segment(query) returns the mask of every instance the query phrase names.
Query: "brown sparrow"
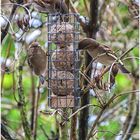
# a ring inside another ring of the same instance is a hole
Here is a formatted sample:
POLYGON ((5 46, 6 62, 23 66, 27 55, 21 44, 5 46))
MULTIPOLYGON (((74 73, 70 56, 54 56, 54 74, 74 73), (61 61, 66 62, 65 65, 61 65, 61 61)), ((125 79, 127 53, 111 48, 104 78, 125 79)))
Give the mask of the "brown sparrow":
POLYGON ((108 46, 100 44, 95 40, 91 38, 86 38, 79 42, 78 49, 79 50, 87 50, 87 51, 91 57, 96 59, 97 61, 98 62, 99 62, 105 65, 105 66, 112 65, 116 60, 117 64, 117 65, 122 72, 125 73, 130 73, 124 66, 122 61, 120 60, 118 60, 117 56, 115 54, 108 46))
POLYGON ((41 12, 48 13, 54 13, 58 12, 63 14, 67 14, 68 12, 68 8, 64 1, 62 0, 33 0, 34 8, 41 12))
POLYGON ((47 71, 47 56, 45 52, 41 49, 41 47, 38 42, 33 42, 29 47, 27 50, 28 63, 30 67, 36 75, 38 75, 40 79, 40 81, 43 85, 44 81, 46 81, 45 78, 47 71))

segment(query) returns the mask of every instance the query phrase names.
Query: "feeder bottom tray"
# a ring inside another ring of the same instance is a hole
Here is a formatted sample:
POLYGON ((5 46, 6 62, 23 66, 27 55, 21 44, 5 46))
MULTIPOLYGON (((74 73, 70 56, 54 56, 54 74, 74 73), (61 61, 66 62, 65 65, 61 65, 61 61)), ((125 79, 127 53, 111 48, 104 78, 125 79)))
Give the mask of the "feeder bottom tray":
POLYGON ((51 107, 54 108, 65 108, 69 107, 70 108, 74 107, 74 96, 69 96, 71 95, 67 96, 60 96, 52 95, 51 97, 50 104, 51 102, 51 107))

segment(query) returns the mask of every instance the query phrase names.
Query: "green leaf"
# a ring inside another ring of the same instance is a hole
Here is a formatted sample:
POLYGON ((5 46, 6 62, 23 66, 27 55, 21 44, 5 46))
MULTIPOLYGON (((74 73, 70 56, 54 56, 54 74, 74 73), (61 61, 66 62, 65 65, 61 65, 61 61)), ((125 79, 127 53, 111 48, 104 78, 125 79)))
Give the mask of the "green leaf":
POLYGON ((134 48, 132 51, 132 53, 135 55, 133 56, 139 57, 139 48, 137 47, 138 48, 134 48))
POLYGON ((118 90, 121 91, 132 89, 131 88, 132 81, 128 78, 127 73, 126 75, 122 73, 120 75, 119 73, 116 77, 116 85, 118 90))
POLYGON ((2 45, 1 54, 1 56, 5 58, 9 56, 8 55, 11 57, 14 57, 15 51, 15 47, 14 42, 11 36, 9 35, 8 35, 5 41, 2 45))
POLYGON ((20 116, 20 112, 16 109, 13 109, 9 110, 9 111, 7 115, 7 119, 10 121, 8 122, 10 127, 15 130, 16 129, 20 128, 19 127, 20 122, 21 124, 20 116))
POLYGON ((118 121, 111 121, 113 120, 110 121, 106 124, 102 126, 99 126, 98 130, 103 132, 98 132, 98 137, 101 138, 103 137, 107 140, 115 138, 114 137, 114 135, 112 133, 114 133, 117 134, 118 133, 120 129, 120 125, 118 121), (110 132, 111 132, 112 132, 111 134, 110 132))
POLYGON ((3 84, 3 88, 6 90, 8 90, 12 88, 13 84, 13 75, 11 74, 5 74, 4 77, 3 81, 4 79, 3 84))

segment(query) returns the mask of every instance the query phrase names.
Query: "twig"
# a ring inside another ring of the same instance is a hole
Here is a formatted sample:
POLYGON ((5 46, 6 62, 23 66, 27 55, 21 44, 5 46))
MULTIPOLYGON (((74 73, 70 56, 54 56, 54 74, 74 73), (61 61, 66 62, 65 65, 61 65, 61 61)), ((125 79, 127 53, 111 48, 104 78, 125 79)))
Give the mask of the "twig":
MULTIPOLYGON (((88 88, 86 88, 86 91, 84 88, 83 92, 84 94, 83 95, 87 94, 87 92, 89 89, 90 88, 94 89, 95 87, 95 82, 92 82, 88 80, 90 78, 88 77, 87 79, 87 75, 86 75, 80 71, 78 72, 87 80, 89 84, 88 83, 88 88), (87 91, 87 89, 88 89, 88 90, 87 91)), ((101 105, 102 106, 103 106, 104 102, 101 96, 96 92, 95 93, 101 105)))
POLYGON ((13 94, 14 98, 17 103, 19 102, 17 98, 16 97, 15 92, 16 94, 16 84, 14 72, 13 71, 12 77, 13 75, 13 94))
POLYGON ((92 137, 92 135, 93 131, 96 126, 96 125, 98 122, 100 118, 104 112, 106 108, 106 107, 102 109, 101 110, 98 115, 89 133, 86 139, 87 140, 91 139, 89 138, 92 137))
MULTIPOLYGON (((115 134, 114 132, 107 130, 95 130, 97 131, 93 134, 95 135, 95 134, 100 132, 105 133, 111 133, 112 135, 119 136, 124 135, 122 134, 115 134)), ((138 133, 126 133, 128 134, 132 134, 130 135, 135 134, 140 134, 138 133)))
MULTIPOLYGON (((70 4, 71 11, 74 13, 78 14, 79 16, 79 14, 78 10, 74 7, 72 0, 69 0, 70 4)), ((84 23, 82 19, 81 18, 80 20, 78 15, 77 18, 80 23, 80 24, 84 31, 86 31, 87 27, 87 24, 86 26, 85 21, 84 23)))
POLYGON ((89 16, 90 16, 89 11, 87 4, 87 0, 83 0, 87 14, 89 16))
POLYGON ((135 46, 129 49, 120 56, 119 59, 125 58, 123 57, 126 55, 131 51, 138 45, 136 44, 135 46))
POLYGON ((120 104, 120 101, 117 105, 116 104, 114 108, 110 109, 108 109, 108 110, 101 118, 98 123, 100 124, 100 123, 105 121, 107 119, 112 118, 111 115, 112 117, 114 113, 120 109, 121 109, 123 104, 127 102, 125 101, 124 103, 124 99, 120 104))
POLYGON ((125 92, 118 95, 114 95, 116 94, 112 95, 112 96, 109 100, 104 106, 97 117, 88 135, 86 140, 89 140, 92 135, 93 132, 99 120, 106 109, 110 104, 111 103, 116 99, 116 98, 129 93, 137 92, 139 90, 133 90, 131 91, 125 92))
POLYGON ((86 140, 89 140, 92 135, 93 132, 99 120, 106 109, 110 104, 113 100, 116 95, 114 94, 104 106, 99 113, 99 114, 96 119, 88 135, 86 140))
POLYGON ((119 20, 113 11, 108 7, 107 9, 108 15, 109 13, 112 17, 113 19, 114 17, 114 21, 116 22, 116 24, 120 30, 124 30, 123 29, 122 25, 121 25, 119 20))
POLYGON ((13 28, 11 24, 11 23, 7 17, 1 14, 0 16, 4 18, 9 24, 9 26, 12 32, 11 34, 16 34, 16 32, 14 32, 13 28))
POLYGON ((99 21, 101 26, 103 20, 103 16, 105 12, 107 6, 110 2, 110 0, 104 0, 104 1, 99 10, 99 21))
POLYGON ((18 6, 22 7, 26 10, 28 14, 30 19, 31 19, 31 15, 29 10, 27 10, 29 9, 24 6, 25 5, 19 4, 22 3, 22 0, 20 2, 20 3, 9 3, 1 4, 1 6, 4 5, 13 5, 13 6, 9 19, 7 24, 1 35, 1 44, 3 40, 7 34, 7 33, 9 29, 10 24, 9 23, 11 22, 15 12, 18 6))
POLYGON ((111 83, 110 82, 112 69, 113 67, 116 63, 117 62, 113 62, 109 70, 108 83, 108 92, 111 93, 111 83))
POLYGON ((140 58, 139 57, 135 57, 131 56, 133 57, 127 57, 122 60, 124 61, 130 59, 135 59, 140 60, 140 58))
MULTIPOLYGON (((67 140, 68 136, 69 138, 68 133, 68 124, 62 125, 60 123, 59 127, 60 131, 60 140, 67 140)), ((63 111, 64 112, 67 114, 66 111, 67 113, 67 108, 64 108, 63 111)), ((63 117, 61 117, 61 120, 63 120, 63 117)))
POLYGON ((36 95, 35 90, 35 86, 33 78, 33 74, 31 70, 30 69, 31 79, 32 87, 31 91, 32 97, 31 95, 32 99, 31 97, 32 101, 30 102, 32 102, 31 115, 31 130, 34 138, 35 134, 35 129, 34 131, 35 125, 35 107, 36 109, 35 103, 36 95))
POLYGON ((19 66, 19 76, 18 85, 19 83, 18 88, 18 92, 19 100, 19 104, 18 104, 20 108, 20 112, 21 118, 22 123, 25 134, 27 140, 31 140, 31 132, 27 118, 27 114, 25 102, 25 98, 22 85, 22 66, 19 66))
MULTIPOLYGON (((77 133, 76 129, 77 125, 77 114, 75 114, 71 119, 71 124, 70 137, 71 140, 77 140, 77 133)), ((72 109, 72 113, 74 113, 76 110, 77 109, 72 109)))
POLYGON ((77 9, 74 7, 72 0, 69 0, 70 7, 73 13, 78 13, 77 9))
POLYGON ((9 29, 9 23, 10 21, 11 22, 12 19, 16 10, 17 6, 18 5, 13 5, 13 7, 9 18, 9 22, 7 23, 7 27, 6 25, 5 30, 4 29, 1 35, 1 44, 3 40, 7 34, 7 33, 9 29))
MULTIPOLYGON (((130 94, 130 101, 131 103, 129 105, 129 113, 126 120, 124 124, 125 124, 123 128, 123 134, 121 139, 124 140, 128 140, 131 136, 132 133, 137 125, 138 116, 139 110, 139 104, 137 98, 137 94, 130 94), (131 102, 134 100, 135 100, 135 102, 131 102), (129 133, 131 134, 128 134, 129 133)), ((138 78, 137 80, 134 76, 133 78, 133 84, 134 82, 133 86, 133 90, 134 92, 137 88, 136 86, 138 82, 138 78)), ((137 93, 136 91, 135 93, 137 93)))
POLYGON ((76 111, 67 118, 68 119, 61 123, 63 126, 66 122, 67 121, 71 119, 69 118, 71 118, 79 112, 84 109, 91 106, 102 108, 101 106, 92 104, 88 104, 84 106, 83 106, 76 111))
POLYGON ((24 4, 14 3, 3 3, 5 4, 0 4, 1 6, 8 5, 13 5, 21 7, 26 11, 27 14, 28 12, 29 18, 31 21, 31 14, 29 10, 26 6, 32 5, 30 4, 26 4, 22 5, 24 4))
POLYGON ((113 100, 114 100, 119 97, 125 95, 126 95, 130 93, 139 93, 140 91, 140 90, 133 90, 131 91, 123 92, 115 96, 113 100))
POLYGON ((49 140, 49 137, 46 132, 42 125, 40 125, 40 127, 43 132, 43 133, 48 140, 49 140))
POLYGON ((37 124, 38 120, 37 122, 38 118, 38 110, 39 104, 40 94, 41 94, 39 90, 40 88, 40 83, 39 81, 38 90, 38 91, 36 99, 36 105, 35 110, 36 108, 35 113, 35 120, 34 124, 35 122, 34 133, 34 137, 36 140, 37 132, 37 124))

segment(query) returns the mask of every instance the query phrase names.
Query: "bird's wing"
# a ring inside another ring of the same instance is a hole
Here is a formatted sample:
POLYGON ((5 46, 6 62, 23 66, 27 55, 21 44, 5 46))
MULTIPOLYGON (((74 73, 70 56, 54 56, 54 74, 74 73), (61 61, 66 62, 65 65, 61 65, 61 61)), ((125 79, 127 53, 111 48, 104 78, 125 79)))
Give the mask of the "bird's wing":
POLYGON ((114 58, 115 59, 117 59, 117 57, 115 53, 110 49, 111 48, 105 45, 99 45, 99 48, 101 53, 105 53, 105 54, 114 58))
POLYGON ((28 65, 29 65, 32 70, 33 68, 33 66, 30 61, 30 58, 27 59, 28 65))
POLYGON ((106 55, 110 56, 116 60, 122 65, 123 65, 123 63, 120 59, 119 61, 117 55, 107 46, 105 44, 102 48, 102 50, 105 54, 106 52, 106 55))

